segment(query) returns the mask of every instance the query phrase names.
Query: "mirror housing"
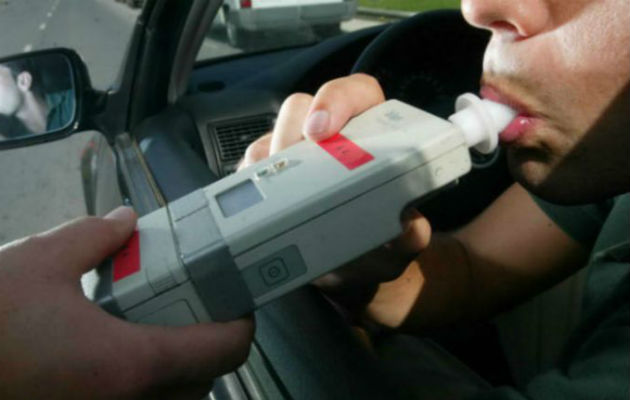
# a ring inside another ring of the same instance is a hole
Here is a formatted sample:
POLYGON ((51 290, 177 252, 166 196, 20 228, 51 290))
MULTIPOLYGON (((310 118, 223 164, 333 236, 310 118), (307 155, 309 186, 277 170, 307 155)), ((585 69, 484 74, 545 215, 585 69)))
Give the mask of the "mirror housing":
POLYGON ((0 59, 0 150, 27 146, 64 138, 83 128, 86 122, 86 110, 93 107, 85 101, 94 102, 95 98, 86 67, 78 54, 74 50, 63 48, 55 48, 11 56, 0 59))

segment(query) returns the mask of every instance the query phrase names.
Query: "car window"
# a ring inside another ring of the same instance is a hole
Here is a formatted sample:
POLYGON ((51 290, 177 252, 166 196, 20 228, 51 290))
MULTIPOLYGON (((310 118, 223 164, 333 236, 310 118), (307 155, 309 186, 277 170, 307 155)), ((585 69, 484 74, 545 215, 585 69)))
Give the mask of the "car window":
POLYGON ((442 8, 459 8, 460 0, 224 0, 223 5, 212 24, 197 55, 197 61, 244 53, 278 49, 315 43, 327 38, 376 25, 392 22, 423 11, 442 8))
POLYGON ((92 0, 88 1, 66 0, 2 0, 0 4, 0 25, 4 31, 0 38, 0 56, 4 56, 56 47, 64 47, 74 49, 83 59, 88 66, 93 86, 98 89, 106 89, 114 82, 123 59, 126 47, 130 39, 135 21, 139 13, 139 9, 116 0, 92 0))

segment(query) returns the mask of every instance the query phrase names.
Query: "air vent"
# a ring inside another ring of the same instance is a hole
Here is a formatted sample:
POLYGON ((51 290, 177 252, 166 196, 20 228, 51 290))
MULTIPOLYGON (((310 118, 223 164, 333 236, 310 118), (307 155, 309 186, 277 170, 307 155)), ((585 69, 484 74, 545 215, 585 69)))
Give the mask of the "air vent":
POLYGON ((274 116, 270 115, 265 115, 252 118, 227 121, 216 124, 214 128, 218 145, 218 153, 220 164, 225 175, 233 172, 237 163, 242 157, 249 144, 272 129, 274 116))

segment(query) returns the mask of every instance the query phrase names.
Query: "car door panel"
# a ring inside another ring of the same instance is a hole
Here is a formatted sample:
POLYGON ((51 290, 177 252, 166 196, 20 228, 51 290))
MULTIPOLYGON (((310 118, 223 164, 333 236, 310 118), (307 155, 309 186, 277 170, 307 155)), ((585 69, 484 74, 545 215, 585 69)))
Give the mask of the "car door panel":
POLYGON ((195 124, 188 114, 176 108, 172 108, 142 122, 134 132, 139 148, 161 195, 167 203, 175 200, 200 187, 207 186, 219 178, 198 155, 201 145, 195 124))

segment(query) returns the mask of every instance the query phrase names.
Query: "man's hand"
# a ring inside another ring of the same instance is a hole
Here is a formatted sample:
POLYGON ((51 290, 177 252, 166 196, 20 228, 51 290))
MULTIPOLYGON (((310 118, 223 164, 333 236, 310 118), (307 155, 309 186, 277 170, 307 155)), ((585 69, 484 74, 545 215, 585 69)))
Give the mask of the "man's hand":
MULTIPOLYGON (((584 259, 584 250, 550 220, 522 187, 515 184, 476 219, 453 234, 432 235, 429 222, 420 214, 412 210, 403 213, 403 234, 390 243, 373 251, 314 282, 337 302, 345 306, 353 316, 361 316, 383 325, 417 333, 427 328, 488 317, 556 282, 573 271, 584 259)), ((306 94, 294 94, 283 103, 273 132, 256 141, 248 148, 242 167, 257 162, 307 137, 314 140, 322 140, 335 134, 354 116, 384 101, 384 94, 375 79, 361 73, 335 80, 323 85, 314 97, 306 94)))
POLYGON ((109 315, 87 299, 81 291, 80 277, 122 246, 136 227, 136 216, 129 208, 119 208, 104 218, 82 218, 44 233, 11 243, 0 248, 0 398, 61 398, 119 399, 130 398, 182 398, 199 399, 209 392, 212 379, 236 368, 246 359, 253 333, 253 322, 247 319, 226 323, 209 323, 175 328, 132 324, 109 315))
POLYGON ((355 74, 350 76, 333 80, 323 85, 314 96, 303 93, 296 93, 288 97, 281 106, 273 132, 260 138, 249 146, 239 168, 244 168, 302 140, 306 137, 315 141, 321 141, 339 132, 351 118, 381 103, 385 100, 383 92, 375 78, 364 74, 355 74))
MULTIPOLYGON (((287 98, 281 107, 273 132, 262 137, 250 145, 239 168, 243 168, 268 157, 306 138, 317 141, 325 139, 339 132, 350 119, 385 100, 383 92, 377 81, 373 77, 363 74, 356 74, 328 82, 319 89, 315 96, 301 93, 294 94, 287 98)), ((354 312, 359 312, 371 298, 380 282, 390 281, 398 277, 421 250, 427 247, 431 234, 430 224, 424 217, 414 210, 409 210, 403 214, 403 234, 394 241, 363 256, 340 269, 319 279, 315 283, 338 301, 354 312)))

